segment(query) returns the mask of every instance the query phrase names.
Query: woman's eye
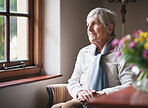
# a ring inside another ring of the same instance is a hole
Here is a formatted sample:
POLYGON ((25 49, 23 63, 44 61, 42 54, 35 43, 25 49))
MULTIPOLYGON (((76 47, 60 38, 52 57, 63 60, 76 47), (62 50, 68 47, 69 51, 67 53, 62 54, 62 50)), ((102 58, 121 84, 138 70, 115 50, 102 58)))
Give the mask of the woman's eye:
POLYGON ((97 23, 94 23, 94 25, 97 25, 97 23))

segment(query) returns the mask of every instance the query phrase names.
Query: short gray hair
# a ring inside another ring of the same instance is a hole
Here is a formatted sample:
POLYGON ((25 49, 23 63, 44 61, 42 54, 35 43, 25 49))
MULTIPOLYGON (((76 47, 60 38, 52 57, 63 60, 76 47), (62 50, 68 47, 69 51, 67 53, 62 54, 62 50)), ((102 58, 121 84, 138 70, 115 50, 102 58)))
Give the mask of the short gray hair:
POLYGON ((114 33, 116 18, 116 13, 104 8, 98 8, 100 7, 96 8, 89 12, 89 15, 88 13, 86 21, 88 21, 89 18, 93 16, 97 16, 95 17, 99 16, 99 19, 102 24, 103 24, 106 29, 108 28, 106 27, 110 24, 113 24, 114 28, 112 34, 111 32, 111 36, 115 36, 115 31, 114 33))

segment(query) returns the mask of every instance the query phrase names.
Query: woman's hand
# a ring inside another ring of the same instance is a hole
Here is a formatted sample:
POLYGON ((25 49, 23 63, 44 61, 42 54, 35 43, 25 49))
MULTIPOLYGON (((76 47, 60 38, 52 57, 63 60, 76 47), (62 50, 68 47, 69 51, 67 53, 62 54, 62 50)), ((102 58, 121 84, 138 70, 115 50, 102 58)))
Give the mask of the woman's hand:
POLYGON ((94 98, 92 97, 105 95, 107 94, 103 91, 97 91, 97 92, 94 90, 88 90, 90 89, 86 90, 87 89, 83 90, 82 90, 78 92, 77 96, 77 98, 78 96, 77 101, 81 102, 84 101, 89 101, 87 100, 94 98))
POLYGON ((87 101, 95 96, 93 95, 97 93, 96 92, 95 90, 85 89, 83 90, 82 90, 77 93, 77 98, 78 96, 77 101, 82 102, 83 101, 87 101))
POLYGON ((104 91, 97 91, 96 94, 98 96, 107 95, 104 91))

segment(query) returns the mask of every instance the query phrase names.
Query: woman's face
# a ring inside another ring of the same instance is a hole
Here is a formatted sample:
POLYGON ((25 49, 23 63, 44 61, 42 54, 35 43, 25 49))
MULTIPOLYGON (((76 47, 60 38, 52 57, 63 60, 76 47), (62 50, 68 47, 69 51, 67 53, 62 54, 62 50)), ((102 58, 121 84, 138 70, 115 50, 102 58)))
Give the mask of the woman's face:
POLYGON ((99 17, 91 16, 93 17, 88 18, 87 23, 87 32, 90 43, 101 46, 102 48, 104 45, 110 37, 111 36, 107 36, 107 31, 101 22, 100 23, 99 17))

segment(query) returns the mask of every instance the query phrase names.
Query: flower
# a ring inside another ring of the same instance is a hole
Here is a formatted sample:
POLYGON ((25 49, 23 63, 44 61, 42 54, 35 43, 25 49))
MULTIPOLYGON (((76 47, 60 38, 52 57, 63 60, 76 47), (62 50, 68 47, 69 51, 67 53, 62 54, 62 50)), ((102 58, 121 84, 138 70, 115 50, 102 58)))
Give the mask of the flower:
POLYGON ((148 40, 144 45, 145 49, 148 49, 148 40))
POLYGON ((121 39, 119 42, 119 48, 123 48, 122 47, 124 43, 123 39, 122 41, 121 39))
POLYGON ((125 36, 125 39, 126 41, 131 39, 131 35, 129 34, 125 36))
POLYGON ((137 44, 133 41, 131 42, 130 43, 130 48, 134 48, 136 45, 137 44))
POLYGON ((119 41, 119 39, 115 39, 112 41, 112 45, 113 47, 117 45, 118 45, 119 41))
POLYGON ((133 68, 134 64, 132 62, 130 65, 130 68, 133 68))
POLYGON ((121 55, 121 51, 118 51, 116 55, 116 57, 119 57, 121 55))
POLYGON ((147 59, 148 61, 148 50, 144 50, 143 54, 143 58, 147 59))
POLYGON ((127 65, 134 64, 134 65, 139 67, 142 68, 148 68, 148 32, 145 32, 141 30, 138 30, 134 32, 125 36, 119 40, 120 39, 114 39, 112 44, 115 48, 118 45, 119 50, 116 55, 117 59, 118 57, 121 58, 125 58, 127 63, 127 65))
POLYGON ((147 37, 148 35, 148 33, 146 32, 141 32, 140 35, 140 37, 147 37))
POLYGON ((132 69, 132 73, 133 71, 135 75, 138 75, 140 72, 140 70, 137 66, 133 66, 132 69))
POLYGON ((137 30, 135 33, 135 37, 138 37, 141 32, 143 31, 141 30, 137 30))
POLYGON ((138 30, 136 31, 131 34, 129 34, 125 36, 119 40, 120 39, 115 39, 112 44, 114 47, 115 49, 118 45, 119 50, 116 54, 117 59, 118 58, 122 58, 126 59, 127 66, 128 64, 132 70, 132 71, 137 78, 135 79, 138 81, 142 80, 143 79, 148 78, 148 32, 140 31, 142 30, 138 30))

